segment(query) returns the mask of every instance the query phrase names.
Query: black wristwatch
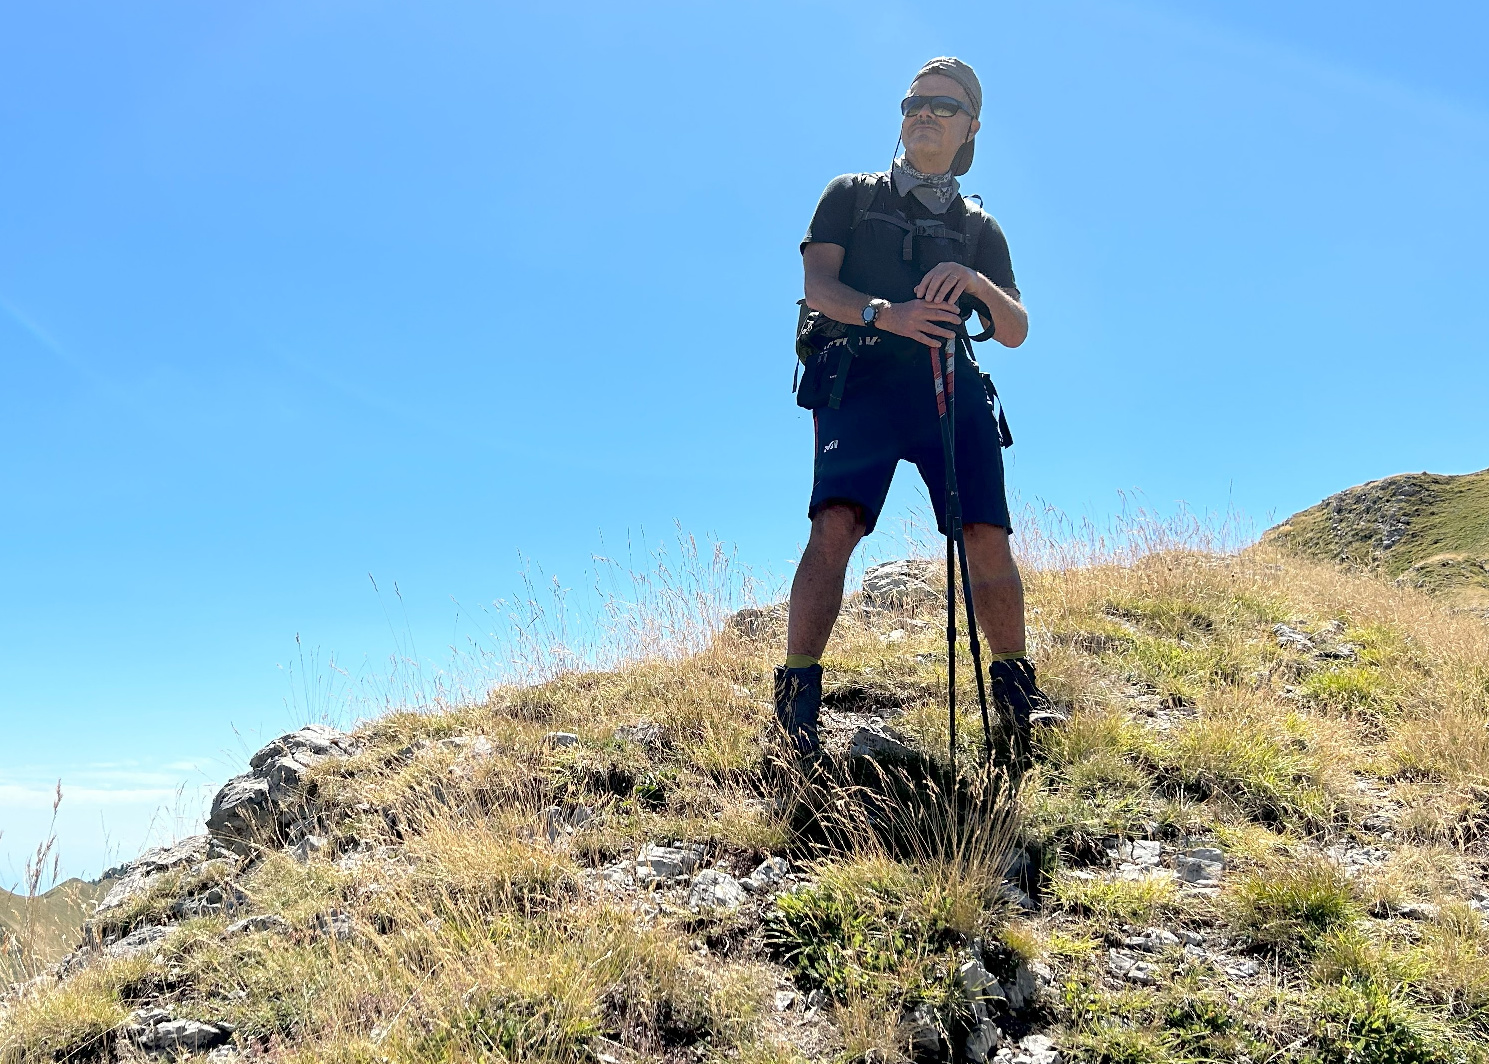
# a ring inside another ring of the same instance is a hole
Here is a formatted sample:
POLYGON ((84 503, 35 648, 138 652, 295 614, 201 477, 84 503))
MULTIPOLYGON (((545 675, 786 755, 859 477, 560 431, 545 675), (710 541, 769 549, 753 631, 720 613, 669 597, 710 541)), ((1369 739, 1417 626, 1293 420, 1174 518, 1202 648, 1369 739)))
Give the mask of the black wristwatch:
POLYGON ((891 305, 889 301, 881 298, 873 298, 862 310, 862 319, 865 327, 874 327, 882 311, 891 305))

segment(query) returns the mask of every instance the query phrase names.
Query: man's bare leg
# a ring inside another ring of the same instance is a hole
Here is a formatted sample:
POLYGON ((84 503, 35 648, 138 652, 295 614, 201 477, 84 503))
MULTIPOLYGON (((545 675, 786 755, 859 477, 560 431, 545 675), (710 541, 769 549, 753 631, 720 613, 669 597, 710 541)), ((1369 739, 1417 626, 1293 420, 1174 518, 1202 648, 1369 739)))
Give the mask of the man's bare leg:
POLYGON ((786 662, 775 670, 775 710, 778 725, 798 758, 812 760, 820 754, 819 718, 822 695, 822 670, 819 660, 829 639, 841 605, 846 569, 853 551, 866 532, 857 508, 850 505, 832 505, 821 508, 813 519, 809 541, 796 570, 790 599, 786 662))
POLYGON ((963 526, 978 625, 988 646, 987 662, 990 691, 998 704, 1000 720, 1006 737, 1007 766, 1014 777, 1022 775, 1033 763, 1032 726, 1035 722, 1056 723, 1064 718, 1039 689, 1034 667, 1026 658, 1025 614, 1022 582, 1012 555, 1008 529, 990 524, 970 524, 963 526))
POLYGON ((866 532, 857 507, 849 505, 829 505, 820 509, 813 520, 809 541, 798 564, 791 589, 787 641, 788 662, 801 656, 819 659, 825 650, 841 606, 847 567, 854 549, 866 532))
POLYGON ((963 529, 977 621, 987 645, 990 658, 1024 654, 1026 647, 1024 598, 1021 579, 1011 551, 1010 535, 1007 529, 996 525, 977 523, 964 525, 963 529))

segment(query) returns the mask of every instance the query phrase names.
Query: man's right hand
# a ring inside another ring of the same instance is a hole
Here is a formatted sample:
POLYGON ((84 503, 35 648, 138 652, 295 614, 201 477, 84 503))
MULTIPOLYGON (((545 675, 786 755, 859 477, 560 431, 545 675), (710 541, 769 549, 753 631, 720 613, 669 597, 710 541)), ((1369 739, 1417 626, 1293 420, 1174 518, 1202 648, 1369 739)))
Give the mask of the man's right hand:
POLYGON ((891 305, 880 310, 875 322, 876 328, 909 338, 930 347, 940 347, 945 340, 956 335, 952 329, 962 321, 955 305, 942 302, 932 303, 918 298, 910 301, 891 305))

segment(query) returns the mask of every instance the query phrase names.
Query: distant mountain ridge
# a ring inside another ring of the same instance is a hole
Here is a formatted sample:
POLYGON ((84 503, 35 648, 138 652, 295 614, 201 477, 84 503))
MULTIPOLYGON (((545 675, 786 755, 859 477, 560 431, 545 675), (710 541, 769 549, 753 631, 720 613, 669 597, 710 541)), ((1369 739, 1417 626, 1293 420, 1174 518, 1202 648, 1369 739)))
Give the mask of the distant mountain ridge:
POLYGON ((1418 588, 1456 605, 1481 610, 1489 608, 1489 470, 1464 475, 1402 474, 1348 488, 1297 514, 1265 533, 1264 540, 1303 557, 1335 561, 1350 568, 1375 571, 1403 585, 1418 588))
POLYGON ((63 882, 32 899, 0 888, 0 978, 14 976, 16 965, 14 955, 27 936, 28 912, 30 921, 29 933, 34 936, 32 954, 51 960, 61 959, 75 944, 81 928, 93 908, 109 890, 108 880, 86 881, 74 878, 63 882))

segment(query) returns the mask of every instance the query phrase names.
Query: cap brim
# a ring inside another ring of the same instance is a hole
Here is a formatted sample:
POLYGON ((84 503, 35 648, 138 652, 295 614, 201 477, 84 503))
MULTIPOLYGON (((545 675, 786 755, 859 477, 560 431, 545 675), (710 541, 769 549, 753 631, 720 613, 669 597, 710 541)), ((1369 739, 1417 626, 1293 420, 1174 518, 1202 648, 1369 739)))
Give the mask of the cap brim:
POLYGON ((954 176, 961 176, 967 173, 972 164, 975 151, 975 137, 963 144, 954 158, 950 173, 954 176))

